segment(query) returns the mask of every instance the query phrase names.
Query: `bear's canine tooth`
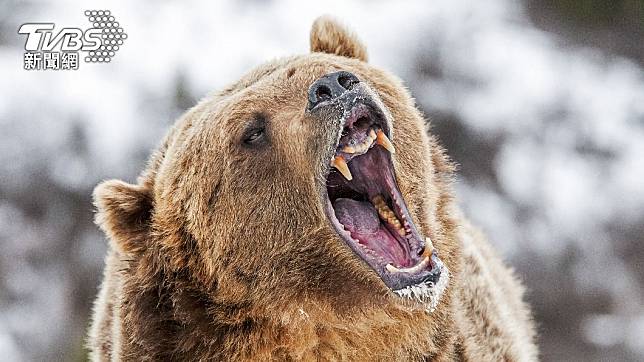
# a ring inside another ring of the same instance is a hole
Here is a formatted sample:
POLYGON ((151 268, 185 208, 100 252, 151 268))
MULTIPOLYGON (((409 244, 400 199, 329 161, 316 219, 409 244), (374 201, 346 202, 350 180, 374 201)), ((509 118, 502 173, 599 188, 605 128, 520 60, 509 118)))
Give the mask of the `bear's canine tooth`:
POLYGON ((426 243, 423 251, 422 255, 426 257, 431 257, 432 254, 434 249, 433 243, 429 237, 426 237, 425 240, 426 243))
POLYGON ((394 154, 395 153, 395 149, 393 145, 386 135, 384 133, 381 129, 377 131, 376 143, 382 146, 392 154, 394 154))
POLYGON ((386 269, 391 273, 416 273, 420 271, 424 268, 426 267, 429 262, 429 257, 424 257, 422 261, 414 266, 407 268, 398 268, 392 265, 393 264, 388 264, 386 265, 386 269))
POLYGON ((331 166, 335 167, 348 181, 352 181, 352 176, 347 164, 344 158, 340 155, 339 155, 334 157, 334 158, 331 162, 331 166))

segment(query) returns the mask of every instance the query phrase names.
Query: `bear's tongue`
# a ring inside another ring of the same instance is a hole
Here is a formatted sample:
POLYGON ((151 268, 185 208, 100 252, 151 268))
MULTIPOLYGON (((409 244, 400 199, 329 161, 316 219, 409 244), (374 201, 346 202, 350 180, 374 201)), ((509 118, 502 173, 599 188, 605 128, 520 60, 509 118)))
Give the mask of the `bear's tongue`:
POLYGON ((343 198, 338 198, 334 203, 335 213, 337 218, 358 242, 377 253, 384 262, 393 263, 400 266, 408 266, 409 262, 407 255, 406 249, 387 227, 386 222, 381 220, 377 211, 372 203, 343 198))

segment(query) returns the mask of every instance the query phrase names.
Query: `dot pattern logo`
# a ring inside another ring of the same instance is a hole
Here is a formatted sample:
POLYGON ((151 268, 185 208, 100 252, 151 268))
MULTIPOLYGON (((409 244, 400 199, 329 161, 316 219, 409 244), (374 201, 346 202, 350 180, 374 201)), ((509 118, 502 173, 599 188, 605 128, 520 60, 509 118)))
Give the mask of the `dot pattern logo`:
POLYGON ((77 70, 83 61, 87 63, 109 63, 127 39, 128 35, 120 24, 109 10, 85 10, 84 14, 89 22, 89 27, 58 27, 54 22, 31 22, 21 24, 17 33, 25 37, 25 42, 23 58, 23 66, 25 70, 77 70))
POLYGON ((98 49, 90 51, 86 53, 85 61, 91 63, 106 63, 110 62, 122 45, 128 36, 109 10, 86 10, 85 14, 94 29, 101 29, 101 44, 98 49))

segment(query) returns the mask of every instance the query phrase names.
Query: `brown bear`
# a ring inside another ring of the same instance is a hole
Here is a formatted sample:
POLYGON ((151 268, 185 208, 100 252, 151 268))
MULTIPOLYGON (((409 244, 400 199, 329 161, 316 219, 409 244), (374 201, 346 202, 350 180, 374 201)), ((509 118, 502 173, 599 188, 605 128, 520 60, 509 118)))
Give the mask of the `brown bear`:
POLYGON ((255 69, 235 83, 198 103, 177 121, 135 184, 112 180, 95 187, 96 222, 111 240, 104 278, 94 309, 89 344, 92 360, 341 360, 536 361, 535 331, 528 307, 522 301, 523 288, 489 245, 455 208, 451 187, 454 168, 434 137, 428 134, 425 120, 399 79, 368 64, 366 49, 353 35, 326 16, 315 21, 310 36, 311 53, 272 61, 255 69))

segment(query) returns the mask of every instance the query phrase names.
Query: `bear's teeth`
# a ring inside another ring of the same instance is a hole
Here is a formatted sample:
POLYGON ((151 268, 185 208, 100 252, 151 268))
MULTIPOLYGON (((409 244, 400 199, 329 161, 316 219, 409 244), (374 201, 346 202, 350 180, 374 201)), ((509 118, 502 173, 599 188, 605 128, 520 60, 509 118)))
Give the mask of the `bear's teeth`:
POLYGON ((421 271, 426 267, 429 262, 429 257, 425 257, 422 261, 414 266, 407 268, 398 268, 394 266, 391 264, 387 264, 386 267, 387 270, 392 273, 398 273, 402 272, 407 273, 416 273, 421 271))
POLYGON ((356 149, 353 147, 348 145, 343 147, 342 152, 349 153, 347 154, 352 154, 356 152, 356 149))
POLYGON ((384 220, 390 225, 395 228, 399 235, 405 237, 406 233, 395 213, 388 206, 381 195, 377 195, 372 199, 372 203, 375 207, 380 217, 384 220))
POLYGON ((433 244, 430 238, 426 236, 425 241, 426 242, 422 255, 427 257, 431 257, 432 254, 434 249, 433 244))
POLYGON ((388 264, 387 263, 386 268, 390 273, 394 273, 399 272, 399 269, 395 267, 392 264, 388 264))
POLYGON ((354 146, 347 145, 342 148, 342 152, 349 154, 357 153, 362 154, 368 150, 373 144, 377 137, 376 133, 372 128, 362 143, 353 145, 354 146))
POLYGON ((392 154, 394 154, 395 153, 395 149, 393 145, 386 135, 384 133, 381 129, 377 131, 376 143, 382 146, 392 154))
POLYGON ((331 162, 331 166, 335 167, 348 181, 352 181, 352 176, 347 164, 344 158, 340 155, 339 155, 334 157, 334 158, 331 162))

